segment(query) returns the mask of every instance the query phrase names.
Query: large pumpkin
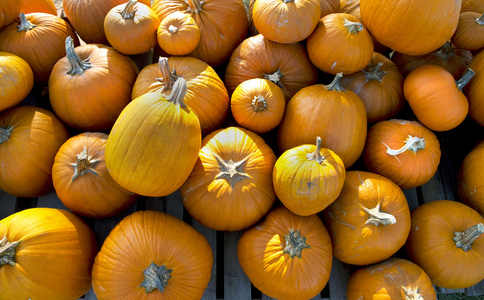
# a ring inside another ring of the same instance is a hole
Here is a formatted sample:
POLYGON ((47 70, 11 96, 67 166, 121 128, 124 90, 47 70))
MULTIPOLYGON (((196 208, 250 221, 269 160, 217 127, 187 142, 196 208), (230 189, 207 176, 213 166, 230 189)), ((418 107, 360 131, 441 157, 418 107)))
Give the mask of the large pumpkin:
POLYGON ((241 266, 253 285, 267 296, 279 299, 311 299, 321 292, 328 282, 332 265, 332 258, 331 239, 322 221, 317 215, 313 215, 304 217, 296 215, 283 206, 279 206, 268 213, 264 220, 255 226, 249 229, 240 237, 237 247, 237 256, 241 266))
POLYGON ((241 230, 253 225, 261 219, 271 208, 276 199, 272 183, 272 172, 276 159, 274 152, 259 135, 249 130, 237 127, 229 127, 214 131, 205 137, 202 142, 202 146, 196 164, 187 180, 180 189, 181 196, 185 207, 191 216, 205 226, 216 230, 227 231, 241 230))
POLYGON ((47 193, 52 190, 52 167, 56 153, 61 146, 68 138, 69 134, 66 128, 56 115, 45 109, 33 106, 16 106, 0 114, 0 161, 3 166, 0 170, 0 189, 5 192, 18 197, 36 197, 47 193))
POLYGON ((2 111, 18 104, 24 100, 33 88, 34 80, 34 75, 30 66, 24 59, 14 54, 6 52, 0 52, 0 90, 2 91, 0 95, 0 111, 2 111))
POLYGON ((457 176, 457 191, 460 199, 466 204, 478 211, 482 215, 484 216, 484 194, 480 191, 484 188, 483 184, 484 172, 484 141, 480 141, 465 157, 460 166, 457 176))
POLYGON ((447 42, 452 36, 457 26, 462 0, 450 0, 428 1, 423 2, 418 0, 403 0, 396 2, 392 0, 360 0, 360 12, 362 20, 366 27, 375 38, 379 42, 395 51, 411 55, 419 55, 428 53, 435 50, 447 42))
POLYGON ((21 0, 19 1, 11 1, 12 3, 15 2, 20 2, 21 4, 21 11, 19 12, 22 12, 26 14, 35 12, 39 12, 48 13, 54 15, 58 15, 56 6, 53 0, 21 0))
POLYGON ((474 56, 472 60, 469 64, 469 68, 470 68, 476 72, 474 77, 464 88, 464 92, 469 102, 469 110, 468 114, 473 120, 482 126, 484 126, 484 89, 481 88, 484 84, 484 51, 480 51, 477 55, 474 56))
POLYGON ((97 250, 97 243, 95 233, 81 218, 66 210, 41 207, 23 210, 0 220, 0 282, 0 294, 2 299, 34 299, 57 300, 75 300, 82 296, 91 289, 91 269, 97 250))
POLYGON ((21 11, 21 1, 2 1, 0 4, 0 28, 4 27, 8 25, 14 21, 18 16, 21 11))
POLYGON ((152 211, 138 211, 126 217, 117 224, 108 235, 95 259, 92 271, 92 283, 94 292, 98 300, 113 299, 201 299, 211 277, 211 272, 213 264, 213 252, 205 237, 193 228, 182 221, 164 212, 152 211))
POLYGON ((105 159, 108 170, 112 178, 125 189, 140 195, 156 197, 165 196, 174 192, 185 182, 196 163, 201 142, 201 130, 199 121, 194 111, 184 104, 184 100, 187 89, 186 81, 181 76, 176 82, 169 96, 164 96, 158 93, 147 93, 135 99, 126 106, 120 114, 113 127, 108 137, 105 150, 105 159))

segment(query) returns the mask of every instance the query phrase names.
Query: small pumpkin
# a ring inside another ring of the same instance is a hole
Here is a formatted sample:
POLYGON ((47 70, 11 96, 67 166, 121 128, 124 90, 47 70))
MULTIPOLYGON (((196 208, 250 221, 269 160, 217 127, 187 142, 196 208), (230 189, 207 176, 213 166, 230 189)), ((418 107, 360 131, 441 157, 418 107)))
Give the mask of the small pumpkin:
POLYGON ((14 54, 6 52, 0 52, 0 89, 2 92, 0 95, 0 112, 6 109, 17 105, 25 99, 33 88, 34 80, 34 76, 30 65, 22 58, 14 54))
POLYGON ((484 13, 484 4, 482 1, 478 0, 462 0, 462 4, 461 11, 462 12, 472 11, 480 13, 484 13))
POLYGON ((473 57, 472 61, 468 65, 469 68, 475 71, 475 75, 472 79, 464 88, 464 93, 468 99, 469 105, 469 110, 468 115, 477 123, 482 126, 484 126, 484 91, 482 87, 484 83, 484 51, 480 51, 477 55, 473 57))
POLYGON ((66 210, 61 209, 36 207, 20 211, 0 220, 0 278, 3 282, 0 286, 0 292, 2 299, 27 299, 74 300, 80 298, 91 289, 91 270, 97 250, 97 242, 95 233, 80 217, 66 210))
POLYGON ((457 190, 460 200, 477 211, 484 216, 484 198, 481 192, 483 183, 482 179, 484 175, 484 141, 480 141, 465 157, 461 163, 457 176, 457 190))
POLYGON ((321 147, 321 137, 316 137, 316 145, 304 144, 290 149, 281 154, 277 160, 273 170, 273 184, 275 192, 279 200, 292 212, 298 215, 306 216, 318 213, 324 209, 334 201, 339 195, 343 187, 346 171, 344 164, 339 156, 329 149, 321 147))
POLYGON ((241 126, 257 133, 265 133, 277 127, 283 118, 286 104, 283 92, 276 84, 266 79, 258 78, 254 78, 243 82, 238 86, 232 94, 230 104, 230 108, 235 121, 241 126))
POLYGON ((453 289, 466 288, 476 284, 484 279, 484 235, 484 218, 476 211, 462 203, 449 200, 435 200, 419 206, 411 213, 411 230, 406 245, 406 251, 412 261, 420 266, 428 275, 434 285, 444 288, 453 289))
POLYGON ((171 55, 178 55, 180 56, 187 55, 196 49, 200 40, 201 35, 200 30, 195 21, 189 14, 177 11, 166 16, 157 29, 157 41, 162 50, 171 55))
POLYGON ((478 50, 484 48, 484 13, 472 12, 461 12, 458 25, 454 34, 451 39, 454 44, 458 47, 464 49, 473 51, 478 50))
POLYGON ((318 295, 324 288, 328 282, 332 265, 332 258, 331 239, 322 221, 317 215, 303 216, 295 215, 282 205, 271 210, 263 220, 243 233, 238 242, 237 249, 237 256, 243 270, 254 286, 267 296, 279 299, 310 299, 318 295))
POLYGON ((109 233, 95 259, 92 270, 92 284, 94 292, 98 300, 111 299, 201 299, 211 277, 213 262, 213 252, 206 238, 192 227, 180 220, 166 213, 148 210, 135 212, 122 219, 109 233))
POLYGON ((362 156, 364 165, 368 171, 379 174, 391 180, 403 189, 410 189, 424 184, 430 180, 435 174, 440 163, 441 153, 440 145, 439 141, 434 133, 419 122, 401 119, 391 119, 376 123, 368 130, 367 139, 362 156))

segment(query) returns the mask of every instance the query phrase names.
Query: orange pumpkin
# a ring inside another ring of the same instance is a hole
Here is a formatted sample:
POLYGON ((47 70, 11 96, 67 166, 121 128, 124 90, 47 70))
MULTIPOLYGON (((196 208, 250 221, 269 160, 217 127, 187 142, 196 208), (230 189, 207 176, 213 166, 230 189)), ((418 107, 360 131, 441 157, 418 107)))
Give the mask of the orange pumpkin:
POLYGON ((197 161, 189 177, 179 190, 185 207, 191 216, 206 227, 222 231, 235 231, 244 229, 253 225, 261 219, 269 210, 275 201, 275 195, 272 183, 272 172, 276 159, 274 152, 259 135, 249 130, 237 127, 228 127, 228 128, 216 130, 204 137, 197 161))
POLYGON ((367 139, 362 156, 365 167, 371 172, 379 174, 391 180, 403 189, 410 189, 424 184, 430 180, 435 174, 439 165, 441 156, 440 143, 435 134, 419 122, 400 119, 390 119, 392 120, 381 121, 372 126, 368 131, 367 139))
POLYGON ((69 211, 60 209, 36 207, 20 211, 0 220, 0 279, 3 283, 0 287, 0 292, 2 299, 48 299, 55 300, 78 299, 91 289, 91 269, 97 250, 97 241, 93 230, 79 217, 69 211))
POLYGON ((327 15, 320 19, 316 28, 307 39, 307 49, 311 62, 319 69, 326 73, 334 75, 341 72, 345 75, 351 74, 361 70, 367 66, 371 61, 374 50, 374 44, 370 34, 363 25, 355 16, 344 13, 335 13, 327 15))
POLYGON ((420 266, 428 275, 434 285, 445 288, 452 289, 466 288, 476 284, 484 279, 484 235, 484 217, 468 206, 459 202, 448 200, 436 200, 419 206, 412 212, 411 217, 412 222, 411 229, 406 245, 406 251, 412 261, 420 266))
POLYGON ((19 56, 25 60, 30 66, 34 74, 35 81, 41 83, 47 83, 53 68, 57 61, 66 55, 65 40, 69 37, 73 39, 74 45, 79 45, 79 39, 69 23, 57 16, 45 13, 34 13, 28 14, 20 13, 19 20, 14 22, 0 31, 0 51, 10 52, 19 56))
POLYGON ((50 103, 54 111, 65 124, 71 127, 87 131, 98 131, 109 132, 121 111, 131 100, 131 89, 137 77, 138 69, 131 59, 111 47, 99 44, 90 44, 74 47, 72 40, 66 38, 65 45, 67 55, 61 59, 55 64, 48 82, 50 103))
POLYGON ((480 125, 484 127, 484 90, 481 88, 484 84, 484 51, 480 51, 472 60, 469 64, 469 68, 475 71, 475 75, 469 83, 464 88, 464 92, 468 100, 469 104, 469 110, 468 115, 476 122, 480 125))
POLYGON ((200 40, 201 35, 200 30, 195 21, 189 14, 177 11, 166 16, 157 29, 157 41, 159 45, 167 54, 180 56, 187 55, 196 49, 200 40))
POLYGON ((394 254, 404 245, 410 230, 410 210, 405 196, 400 188, 389 179, 374 173, 362 171, 347 171, 343 188, 338 198, 323 211, 324 221, 332 239, 334 256, 343 262, 355 265, 367 265, 377 263, 387 259, 394 254))
POLYGON ((472 12, 461 12, 458 25, 456 30, 451 40, 458 47, 468 50, 479 50, 484 48, 484 13, 472 12))
POLYGON ((93 218, 108 217, 116 215, 136 201, 137 195, 127 191, 120 186, 111 178, 105 164, 104 153, 106 143, 108 135, 104 133, 94 132, 84 132, 69 139, 60 147, 56 155, 52 170, 53 184, 57 195, 64 205, 69 209, 77 214, 93 218))
POLYGON ((382 262, 372 265, 358 268, 351 275, 348 282, 346 294, 348 300, 389 298, 390 299, 414 299, 437 300, 437 297, 435 289, 427 274, 416 264, 406 259, 398 258, 390 258, 382 262))
POLYGON ((403 86, 404 78, 395 64, 385 56, 379 53, 374 52, 372 60, 367 67, 360 71, 350 75, 344 76, 340 79, 341 86, 354 92, 361 98, 365 105, 367 115, 368 123, 374 123, 395 117, 402 109, 405 103, 405 99, 403 95, 403 86))
POLYGON ((275 192, 279 200, 292 212, 298 215, 305 216, 315 214, 323 210, 337 198, 342 190, 346 173, 345 167, 341 158, 329 149, 321 148, 321 138, 317 136, 316 145, 307 144, 294 147, 284 152, 277 160, 273 170, 273 184, 275 192))
POLYGON ((347 169, 353 165, 362 153, 365 143, 367 128, 367 119, 365 107, 363 101, 354 93, 341 87, 338 80, 343 76, 339 73, 329 85, 317 84, 306 87, 297 92, 287 104, 284 116, 278 130, 277 137, 278 148, 281 153, 289 149, 302 144, 309 144, 314 142, 316 136, 320 136, 322 140, 322 147, 330 149, 336 153, 343 161, 347 169))
POLYGON ((31 67, 25 60, 18 56, 7 52, 0 52, 0 90, 2 91, 0 95, 0 111, 2 111, 18 104, 24 100, 33 88, 34 80, 34 76, 31 67))
POLYGON ((484 197, 480 191, 483 187, 484 169, 484 141, 480 141, 465 157, 460 166, 457 176, 457 190, 460 200, 477 211, 484 216, 484 197))
POLYGON ((218 75, 215 70, 206 63, 198 59, 191 57, 164 57, 160 57, 158 62, 147 66, 142 69, 135 82, 132 91, 132 100, 148 92, 155 92, 166 96, 171 90, 175 82, 178 78, 182 77, 186 80, 188 88, 184 102, 187 106, 194 110, 199 119, 202 132, 205 135, 220 127, 225 120, 230 110, 230 101, 228 93, 223 82, 218 75))
POLYGON ((447 131, 453 129, 462 123, 467 116, 469 108, 469 103, 465 95, 462 90, 465 85, 471 80, 475 73, 472 69, 468 69, 457 82, 451 74, 442 67, 435 65, 424 65, 415 69, 405 78, 403 89, 404 95, 410 106, 413 112, 421 123, 430 129, 436 131, 447 131))
POLYGON ((213 252, 205 237, 193 228, 182 221, 166 213, 157 211, 137 211, 121 220, 109 233, 96 257, 92 270, 92 283, 94 292, 98 300, 112 299, 201 299, 211 277, 211 272, 213 264, 213 252))
POLYGON ((25 13, 26 14, 36 12, 41 12, 50 14, 54 15, 58 15, 56 6, 53 0, 20 0, 21 6, 21 12, 25 13))
POLYGON ((0 4, 0 28, 4 27, 12 23, 18 16, 21 11, 21 2, 19 1, 2 1, 0 4))
POLYGON ((480 13, 484 13, 484 4, 482 1, 478 0, 462 0, 462 4, 461 11, 462 12, 472 11, 480 13))
POLYGON ((57 151, 69 137, 68 131, 55 114, 43 108, 32 106, 15 106, 2 113, 0 117, 0 161, 4 164, 0 171, 0 189, 5 192, 18 197, 36 197, 48 193, 53 189, 52 180, 52 167, 57 151))
POLYGON ((457 26, 462 0, 451 0, 429 1, 423 2, 415 0, 403 0, 398 2, 398 4, 391 0, 360 0, 360 12, 362 20, 366 27, 377 41, 395 51, 411 55, 420 55, 428 53, 437 49, 447 42, 452 36, 457 26))
POLYGON ((259 133, 265 133, 277 127, 283 118, 286 103, 282 90, 274 83, 266 79, 258 78, 254 78, 243 82, 236 88, 231 97, 230 106, 232 114, 235 120, 240 126, 259 133))
POLYGON ((332 258, 331 239, 321 219, 316 215, 303 217, 294 214, 284 207, 279 206, 268 213, 263 221, 243 233, 238 242, 237 249, 237 256, 241 266, 253 285, 267 296, 279 299, 311 299, 320 293, 328 282, 332 265, 332 258))

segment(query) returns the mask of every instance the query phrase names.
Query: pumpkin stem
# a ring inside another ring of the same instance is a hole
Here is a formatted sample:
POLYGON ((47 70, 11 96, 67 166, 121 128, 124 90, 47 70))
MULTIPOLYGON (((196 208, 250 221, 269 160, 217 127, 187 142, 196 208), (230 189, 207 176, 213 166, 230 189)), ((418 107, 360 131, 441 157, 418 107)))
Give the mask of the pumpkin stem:
POLYGON ((383 66, 383 62, 379 61, 381 62, 378 62, 376 66, 375 66, 370 62, 366 69, 363 69, 362 71, 367 81, 372 81, 370 80, 378 81, 382 81, 383 75, 384 77, 385 72, 384 72, 379 69, 383 66))
POLYGON ((318 135, 316 138, 316 149, 314 152, 306 154, 306 158, 309 160, 315 161, 319 164, 321 164, 325 159, 325 157, 321 155, 320 150, 321 152, 321 147, 322 141, 320 137, 318 135))
POLYGON ((474 240, 484 233, 484 225, 483 223, 479 223, 467 229, 463 232, 455 232, 454 235, 453 239, 456 245, 456 247, 461 248, 466 252, 471 249, 471 246, 474 240))
POLYGON ((166 96, 164 96, 165 99, 172 103, 181 107, 185 107, 186 105, 183 101, 184 98, 188 89, 186 82, 186 81, 183 77, 179 77, 176 81, 172 89, 170 94, 166 96))
POLYGON ((168 29, 168 31, 172 34, 176 33, 178 31, 178 27, 174 26, 175 25, 170 25, 168 29))
POLYGON ((179 76, 177 76, 174 69, 170 72, 169 66, 168 59, 167 57, 160 57, 158 63, 159 68, 160 72, 163 76, 161 77, 156 78, 156 80, 162 82, 164 85, 161 92, 165 92, 167 90, 172 89, 176 81, 179 76))
POLYGON ((10 136, 13 129, 13 128, 14 127, 10 126, 6 128, 0 127, 0 144, 8 140, 10 136))
POLYGON ((2 266, 8 264, 14 266, 15 266, 16 263, 15 258, 15 253, 16 249, 20 242, 21 241, 13 242, 14 243, 9 242, 6 236, 4 236, 0 241, 0 266, 2 266))
POLYGON ((164 288, 168 285, 168 281, 171 277, 171 273, 174 269, 167 269, 166 266, 159 266, 152 262, 149 267, 143 271, 144 276, 144 280, 139 287, 144 287, 147 293, 149 293, 156 289, 164 293, 164 288))
POLYGON ((205 1, 195 0, 183 0, 187 5, 188 3, 188 7, 186 10, 187 13, 193 13, 198 14, 203 10, 202 6, 204 5, 205 1))
POLYGON ((332 91, 346 91, 340 84, 340 78, 344 77, 342 72, 336 74, 333 80, 330 84, 324 86, 327 90, 332 91))
POLYGON ((480 17, 476 19, 476 23, 481 26, 483 26, 484 24, 484 12, 480 17))
POLYGON ((344 24, 344 26, 350 33, 355 34, 363 30, 363 26, 361 23, 357 22, 350 21, 346 19, 345 18, 343 26, 344 24))
POLYGON ((413 151, 415 154, 418 150, 425 149, 425 141, 423 138, 415 137, 409 135, 406 140, 404 146, 398 149, 392 149, 382 141, 381 141, 387 148, 387 149, 386 153, 395 157, 400 154, 403 153, 408 150, 413 151))
POLYGON ((230 185, 232 189, 236 183, 243 180, 253 178, 245 172, 244 173, 245 165, 249 157, 248 155, 243 159, 237 162, 235 162, 231 159, 227 161, 221 158, 217 153, 213 153, 213 154, 219 165, 220 170, 219 174, 214 178, 219 179, 225 179, 230 185))
POLYGON ((410 287, 403 287, 402 285, 402 289, 404 292, 405 296, 405 300, 424 300, 424 299, 420 293, 419 294, 418 287, 417 287, 413 289, 410 287))
POLYGON ((19 16, 19 25, 17 25, 17 32, 24 31, 26 32, 33 29, 34 28, 38 26, 34 24, 33 24, 26 19, 25 13, 20 13, 19 16))
POLYGON ((93 66, 92 65, 89 60, 90 58, 84 59, 86 60, 81 60, 80 58, 75 51, 74 44, 72 37, 68 36, 66 39, 65 43, 66 49, 66 55, 70 68, 65 73, 72 76, 77 75, 82 75, 86 70, 91 68, 93 66))
POLYGON ((294 0, 283 0, 284 3, 294 2, 294 0))
POLYGON ((379 202, 375 208, 369 209, 365 207, 363 207, 363 209, 369 216, 368 220, 364 223, 367 224, 372 224, 376 226, 379 226, 380 224, 385 225, 389 225, 394 224, 396 223, 396 219, 393 215, 386 213, 380 211, 380 207, 381 205, 379 202))
POLYGON ((280 81, 283 76, 283 75, 280 70, 280 67, 278 70, 271 74, 264 74, 264 78, 271 81, 277 85, 281 87, 281 85, 280 81))
POLYGON ((294 258, 294 255, 301 259, 301 253, 303 249, 312 247, 307 244, 306 243, 306 237, 302 237, 300 234, 300 230, 295 230, 291 228, 290 230, 289 228, 289 234, 284 235, 285 239, 285 246, 283 250, 283 253, 288 253, 291 258, 294 258))
POLYGON ((467 68, 461 78, 457 81, 456 80, 456 84, 459 90, 462 91, 462 90, 467 83, 474 77, 475 73, 476 72, 469 68, 467 68))
POLYGON ((134 18, 135 14, 137 11, 137 9, 136 4, 138 3, 137 0, 129 0, 126 4, 124 8, 121 12, 121 15, 123 19, 127 19, 134 18))
POLYGON ((262 111, 268 108, 267 103, 265 99, 262 95, 257 95, 259 96, 254 96, 254 98, 251 103, 252 106, 256 112, 258 111, 262 111))
POLYGON ((94 174, 99 176, 99 175, 95 170, 96 165, 101 161, 97 160, 92 160, 92 157, 88 156, 86 147, 84 147, 83 151, 80 153, 76 155, 77 163, 75 164, 71 164, 71 165, 74 169, 74 173, 71 179, 71 183, 72 182, 78 178, 87 174, 88 173, 94 174))
POLYGON ((454 51, 454 48, 449 40, 436 51, 432 53, 436 56, 440 58, 439 59, 443 61, 443 62, 447 62, 450 57, 455 57, 456 55, 454 51))

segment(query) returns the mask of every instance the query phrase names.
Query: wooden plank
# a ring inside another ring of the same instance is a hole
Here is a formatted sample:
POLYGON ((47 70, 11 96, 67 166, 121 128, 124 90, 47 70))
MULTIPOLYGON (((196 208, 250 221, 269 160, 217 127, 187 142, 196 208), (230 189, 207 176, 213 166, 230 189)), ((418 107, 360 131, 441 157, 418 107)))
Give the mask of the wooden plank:
POLYGON ((202 297, 203 300, 216 300, 216 294, 217 286, 216 288, 217 278, 217 272, 216 274, 217 266, 217 232, 214 230, 206 227, 202 225, 197 221, 193 220, 193 227, 199 232, 204 235, 212 249, 213 255, 213 265, 211 274, 211 278, 205 291, 202 297))
POLYGON ((352 272, 352 267, 349 265, 338 260, 337 258, 333 257, 332 269, 331 270, 329 285, 329 291, 330 299, 346 299, 346 294, 347 284, 350 276, 352 272))
POLYGON ((18 198, 14 196, 4 192, 0 190, 0 220, 16 212, 17 199, 18 198))
POLYGON ((97 298, 92 288, 84 295, 84 297, 79 300, 97 300, 97 298))
POLYGON ((413 188, 411 189, 407 189, 403 190, 403 192, 407 200, 408 205, 411 212, 418 207, 419 204, 418 199, 417 188, 413 188))
POLYGON ((475 284, 475 285, 465 289, 465 294, 468 296, 483 296, 484 294, 484 280, 483 280, 479 283, 475 284))
POLYGON ((237 231, 233 232, 224 232, 224 237, 224 299, 237 300, 242 300, 251 299, 251 284, 249 279, 248 279, 239 263, 237 256, 237 243, 243 231, 237 231))
POLYGON ((38 197, 37 203, 37 207, 45 207, 63 209, 71 211, 61 202, 61 201, 58 197, 55 191, 53 191, 49 193, 38 197))
POLYGON ((183 220, 184 212, 184 208, 181 196, 179 190, 178 190, 173 193, 165 197, 166 212, 176 217, 181 220, 183 220))

